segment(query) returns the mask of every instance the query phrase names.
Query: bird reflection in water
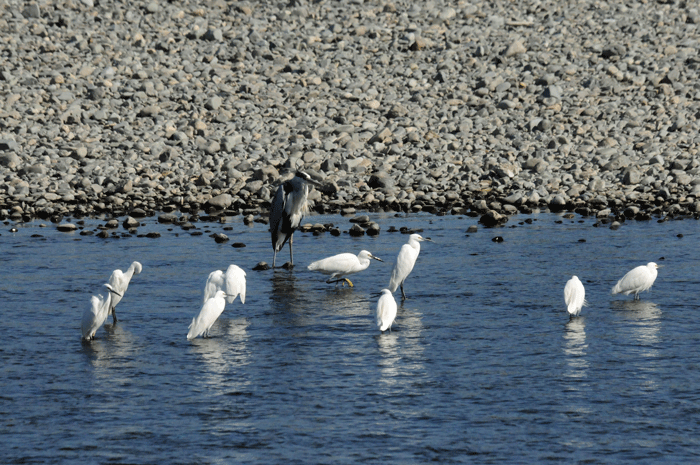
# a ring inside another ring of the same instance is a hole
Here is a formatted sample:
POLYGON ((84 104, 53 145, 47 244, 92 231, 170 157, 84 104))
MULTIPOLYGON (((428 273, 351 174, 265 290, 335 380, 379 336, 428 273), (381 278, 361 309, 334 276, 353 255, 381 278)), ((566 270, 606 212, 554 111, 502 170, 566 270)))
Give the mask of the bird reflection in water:
POLYGON ((650 301, 638 300, 633 300, 629 301, 613 301, 613 309, 624 311, 626 317, 635 323, 631 327, 635 335, 638 342, 646 346, 650 346, 642 353, 645 355, 655 357, 658 351, 653 347, 658 341, 658 335, 661 325, 660 319, 662 312, 658 305, 650 301))
POLYGON ((565 343, 563 350, 565 355, 569 370, 566 376, 573 378, 585 378, 587 375, 587 370, 589 365, 586 359, 586 350, 588 346, 586 341, 585 324, 585 317, 576 317, 569 320, 565 327, 564 337, 565 343))
POLYGON ((216 322, 222 335, 218 337, 192 340, 192 350, 200 356, 205 368, 201 377, 209 392, 217 394, 224 394, 243 391, 248 383, 240 374, 240 368, 249 363, 249 353, 247 347, 248 334, 247 329, 249 322, 246 318, 227 318, 220 319, 216 322))
POLYGON ((629 301, 613 301, 613 309, 622 311, 627 319, 625 323, 628 328, 629 341, 625 341, 632 347, 631 353, 636 353, 640 358, 631 360, 630 367, 635 363, 636 368, 631 368, 638 378, 641 388, 645 391, 656 391, 661 384, 659 380, 659 371, 664 369, 662 361, 658 359, 659 355, 659 332, 661 328, 661 318, 662 312, 658 305, 652 302, 643 300, 633 300, 629 301))
MULTIPOLYGON (((378 344, 379 358, 379 367, 382 375, 381 382, 387 388, 393 387, 408 380, 420 379, 425 375, 424 356, 424 349, 422 315, 415 307, 402 305, 399 309, 393 332, 380 333, 374 337, 378 344)), ((372 307, 372 324, 374 324, 374 312, 372 307)))

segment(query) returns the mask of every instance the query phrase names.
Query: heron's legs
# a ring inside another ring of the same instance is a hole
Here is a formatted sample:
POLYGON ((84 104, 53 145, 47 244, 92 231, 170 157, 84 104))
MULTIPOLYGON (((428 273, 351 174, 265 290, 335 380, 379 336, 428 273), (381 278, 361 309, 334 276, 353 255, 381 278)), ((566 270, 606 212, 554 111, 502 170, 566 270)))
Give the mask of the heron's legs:
POLYGON ((293 232, 292 232, 289 239, 290 258, 290 263, 293 267, 293 232))
POLYGON ((275 268, 275 266, 277 250, 278 249, 274 248, 273 260, 273 264, 272 267, 275 268))
POLYGON ((115 308, 114 306, 111 310, 111 311, 113 318, 113 324, 116 324, 118 320, 116 314, 115 308))
POLYGON ((402 295, 402 300, 406 300, 406 296, 404 290, 403 281, 400 285, 400 287, 402 295))

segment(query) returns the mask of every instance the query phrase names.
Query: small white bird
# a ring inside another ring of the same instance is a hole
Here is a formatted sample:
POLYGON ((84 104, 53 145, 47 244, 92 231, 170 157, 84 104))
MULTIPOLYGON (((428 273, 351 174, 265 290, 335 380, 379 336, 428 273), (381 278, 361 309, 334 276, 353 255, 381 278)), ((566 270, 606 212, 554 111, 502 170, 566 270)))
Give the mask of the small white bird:
POLYGON ((240 295, 241 302, 245 304, 246 288, 246 274, 238 265, 230 264, 225 274, 221 270, 217 270, 211 273, 206 281, 203 298, 203 303, 214 296, 218 290, 223 290, 226 294, 226 299, 228 303, 233 303, 236 297, 240 295))
POLYGON ((572 278, 566 283, 564 291, 564 297, 568 312, 572 316, 577 316, 580 314, 582 307, 588 304, 585 298, 585 290, 583 285, 577 276, 572 276, 572 278))
POLYGON ((203 305, 198 316, 194 318, 188 328, 187 340, 193 339, 199 336, 208 337, 210 329, 223 311, 226 303, 225 299, 226 295, 224 291, 220 290, 215 293, 215 295, 207 300, 203 305))
POLYGON ((82 317, 81 326, 82 338, 87 341, 94 339, 96 331, 103 325, 109 314, 111 302, 114 296, 122 297, 113 288, 109 283, 104 285, 108 290, 107 295, 91 296, 91 304, 89 308, 85 310, 82 317))
POLYGON ((343 253, 313 262, 307 268, 312 271, 318 271, 324 274, 332 276, 325 282, 330 283, 337 283, 341 281, 347 282, 350 287, 353 287, 352 282, 345 276, 365 270, 370 265, 370 259, 374 259, 381 262, 384 261, 363 249, 357 256, 350 253, 343 253))
POLYGON ((109 283, 116 292, 116 294, 112 298, 109 311, 113 317, 113 322, 116 323, 117 319, 115 309, 116 305, 120 302, 127 290, 131 279, 133 275, 138 274, 142 271, 142 265, 138 262, 134 260, 125 273, 118 269, 114 270, 110 278, 109 283))
POLYGON ((634 293, 634 300, 639 300, 639 293, 647 290, 651 288, 657 277, 657 269, 663 266, 650 261, 647 265, 636 267, 623 276, 611 290, 613 295, 620 293, 627 295, 634 293))
POLYGON ((396 263, 393 269, 388 289, 393 293, 400 285, 403 301, 406 297, 403 284, 405 280, 411 272, 414 266, 420 252, 420 242, 425 241, 433 242, 432 240, 425 238, 418 234, 411 234, 408 243, 402 246, 397 257, 396 263))
POLYGON ((383 289, 382 294, 377 303, 377 324, 382 333, 388 329, 390 330, 397 314, 397 305, 392 293, 389 289, 383 289))

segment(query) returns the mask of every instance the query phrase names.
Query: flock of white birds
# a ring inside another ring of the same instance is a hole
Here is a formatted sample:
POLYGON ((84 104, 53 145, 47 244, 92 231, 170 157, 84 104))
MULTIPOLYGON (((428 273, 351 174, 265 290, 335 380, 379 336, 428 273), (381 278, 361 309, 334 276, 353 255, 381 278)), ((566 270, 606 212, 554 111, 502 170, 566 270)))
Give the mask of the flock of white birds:
MULTIPOLYGON (((612 295, 619 294, 628 295, 634 293, 634 299, 639 301, 639 293, 646 291, 651 288, 657 277, 657 269, 663 266, 650 261, 648 264, 636 267, 624 275, 611 290, 612 295)), ((585 288, 577 276, 573 276, 566 284, 564 290, 564 296, 568 313, 572 316, 577 316, 580 314, 582 307, 588 304, 585 298, 585 288)))
MULTIPOLYGON (((201 310, 188 327, 187 340, 201 336, 208 337, 210 329, 224 311, 226 303, 233 303, 236 297, 240 297, 241 303, 245 303, 246 291, 246 272, 232 263, 225 272, 218 270, 211 272, 206 282, 201 310)), ((392 294, 400 287, 403 299, 405 299, 404 282, 413 269, 420 252, 420 241, 432 241, 417 234, 411 234, 407 243, 401 248, 391 275, 389 286, 381 291, 376 310, 376 323, 381 332, 390 330, 397 315, 398 307, 392 294)), ((91 297, 91 306, 84 312, 81 326, 83 339, 90 340, 94 338, 96 332, 112 313, 115 324, 117 320, 115 308, 126 292, 132 276, 142 271, 142 265, 135 260, 125 273, 115 269, 110 278, 109 283, 104 285, 107 290, 104 294, 91 297)), ((368 269, 371 259, 383 261, 364 249, 357 256, 349 253, 338 254, 312 263, 307 268, 312 271, 317 271, 330 276, 326 283, 346 283, 352 287, 352 283, 346 276, 368 269)), ((634 295, 635 300, 639 300, 639 293, 649 290, 655 282, 660 265, 651 262, 646 265, 636 267, 623 276, 612 289, 612 294, 634 295)), ((588 305, 585 296, 585 288, 577 276, 573 276, 566 284, 563 292, 568 313, 572 316, 578 316, 583 306, 588 305)))
MULTIPOLYGON (((245 303, 246 289, 246 272, 232 263, 225 272, 218 270, 211 272, 205 284, 203 296, 203 303, 199 313, 192 321, 188 328, 187 340, 191 340, 199 336, 208 337, 210 329, 223 312, 227 303, 233 303, 236 297, 240 297, 241 303, 245 303)), ((103 325, 111 312, 116 323, 117 319, 114 308, 124 296, 132 276, 142 271, 142 265, 138 262, 134 262, 125 273, 118 269, 113 272, 104 295, 92 296, 90 306, 84 313, 82 321, 82 335, 85 340, 93 339, 97 330, 103 325)), ((417 234, 411 234, 408 242, 400 249, 391 277, 389 288, 383 290, 377 305, 377 325, 381 331, 389 330, 397 315, 397 305, 392 294, 400 285, 403 298, 406 298, 403 286, 405 280, 413 269, 419 253, 421 241, 430 241, 417 234)), ((371 259, 383 261, 364 250, 357 255, 346 253, 333 256, 314 262, 308 266, 308 270, 317 271, 331 276, 326 283, 346 283, 352 288, 352 283, 346 276, 365 270, 369 265, 371 259)))

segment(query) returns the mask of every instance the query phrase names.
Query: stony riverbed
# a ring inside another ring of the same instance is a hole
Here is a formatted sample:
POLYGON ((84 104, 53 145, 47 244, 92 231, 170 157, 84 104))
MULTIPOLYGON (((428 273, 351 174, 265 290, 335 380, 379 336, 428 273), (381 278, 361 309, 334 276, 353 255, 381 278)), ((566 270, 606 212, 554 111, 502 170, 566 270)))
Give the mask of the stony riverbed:
POLYGON ((0 4, 0 175, 0 219, 19 221, 100 214, 141 216, 169 212, 264 216, 278 183, 299 167, 325 185, 311 194, 314 209, 321 212, 394 210, 484 215, 484 224, 502 224, 510 214, 538 209, 567 210, 611 220, 700 216, 700 54, 700 9, 691 2, 655 1, 604 2, 510 1, 292 1, 272 2, 175 1, 99 2, 95 0, 9 1, 0 4))

